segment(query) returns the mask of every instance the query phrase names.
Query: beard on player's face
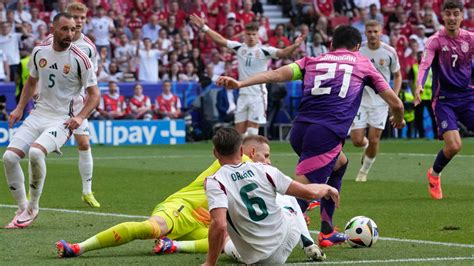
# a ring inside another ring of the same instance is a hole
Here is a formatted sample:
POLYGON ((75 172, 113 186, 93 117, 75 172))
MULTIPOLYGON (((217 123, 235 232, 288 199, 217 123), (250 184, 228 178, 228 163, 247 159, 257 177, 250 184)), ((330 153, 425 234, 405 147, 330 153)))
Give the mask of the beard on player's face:
POLYGON ((58 43, 60 46, 60 47, 64 48, 68 48, 70 45, 72 41, 71 38, 67 37, 60 39, 58 43))

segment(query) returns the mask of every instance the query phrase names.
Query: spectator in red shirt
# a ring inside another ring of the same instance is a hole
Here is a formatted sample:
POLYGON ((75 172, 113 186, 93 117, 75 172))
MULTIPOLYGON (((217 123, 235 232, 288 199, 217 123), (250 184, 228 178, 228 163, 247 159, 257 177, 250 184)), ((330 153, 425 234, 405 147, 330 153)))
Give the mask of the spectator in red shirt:
POLYGON ((108 94, 103 95, 100 102, 98 109, 100 115, 100 119, 108 119, 112 120, 117 119, 130 119, 131 117, 127 112, 127 107, 124 96, 120 95, 118 86, 116 82, 110 80, 109 85, 109 89, 108 94))
POLYGON ((409 11, 408 18, 409 23, 410 23, 413 25, 417 25, 422 23, 422 14, 419 1, 416 0, 412 2, 411 6, 411 10, 409 11))
POLYGON ((140 84, 136 84, 134 88, 134 94, 130 100, 128 106, 128 110, 130 111, 130 115, 135 119, 140 119, 149 120, 153 117, 153 113, 151 105, 151 102, 149 97, 143 94, 143 88, 140 84))
POLYGON ((201 31, 199 31, 196 38, 193 41, 193 47, 199 49, 202 55, 205 56, 209 55, 210 51, 211 51, 213 46, 213 42, 210 39, 206 34, 205 32, 201 31))
POLYGON ((275 29, 274 31, 274 35, 271 37, 270 37, 268 42, 270 46, 276 47, 278 45, 278 41, 282 40, 286 47, 292 44, 286 36, 284 36, 284 32, 285 28, 283 24, 278 24, 275 29))
POLYGON ((230 11, 233 12, 237 11, 239 7, 239 0, 217 0, 211 5, 210 9, 210 13, 214 15, 216 15, 224 11, 224 7, 225 5, 229 5, 230 11))
POLYGON ((232 12, 231 9, 230 4, 226 3, 222 5, 222 11, 217 14, 216 17, 216 24, 217 28, 219 31, 222 30, 223 26, 227 24, 228 14, 232 12))
MULTIPOLYGON (((334 8, 333 0, 318 0, 316 1, 317 5, 316 8, 316 12, 326 17, 331 17, 333 16, 334 8)), ((314 1, 313 2, 314 4, 314 1)))
POLYGON ((245 25, 246 24, 252 22, 255 16, 254 12, 251 10, 252 6, 252 4, 251 0, 244 0, 243 7, 243 8, 239 13, 238 19, 245 25))
POLYGON ((162 91, 163 91, 161 95, 157 96, 155 103, 155 111, 159 118, 164 119, 176 119, 181 117, 181 102, 179 97, 171 92, 171 81, 164 81, 162 85, 162 91))
POLYGON ((183 26, 185 21, 186 15, 184 11, 180 10, 178 1, 176 0, 172 0, 169 5, 169 8, 168 17, 171 16, 175 16, 176 22, 176 27, 179 28, 183 26))
POLYGON ((237 22, 237 18, 235 13, 231 12, 227 14, 227 23, 221 30, 222 35, 225 32, 222 32, 226 27, 231 26, 234 28, 235 35, 240 33, 243 32, 244 28, 241 23, 237 22))
POLYGON ((408 22, 407 16, 405 12, 402 13, 398 14, 397 15, 398 19, 401 26, 401 34, 408 38, 413 32, 411 23, 408 22))
POLYGON ((395 46, 394 46, 397 52, 397 54, 399 58, 403 58, 404 52, 408 44, 408 40, 407 37, 402 34, 401 33, 401 25, 398 23, 394 25, 392 32, 392 38, 393 36, 395 42, 395 46))
POLYGON ((396 6, 400 4, 400 0, 380 0, 380 4, 382 13, 386 16, 387 16, 396 12, 396 6))
POLYGON ((137 9, 134 8, 130 10, 130 17, 125 24, 130 30, 132 32, 137 28, 141 28, 143 27, 143 23, 141 19, 139 18, 138 17, 138 13, 137 9))

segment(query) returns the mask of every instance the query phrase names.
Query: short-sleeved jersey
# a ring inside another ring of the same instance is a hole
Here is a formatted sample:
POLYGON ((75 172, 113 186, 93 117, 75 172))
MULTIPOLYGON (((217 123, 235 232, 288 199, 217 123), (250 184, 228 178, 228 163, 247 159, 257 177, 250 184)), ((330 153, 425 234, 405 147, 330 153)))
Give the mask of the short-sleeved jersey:
POLYGON ((35 108, 39 112, 44 112, 55 115, 68 115, 73 116, 76 112, 73 102, 80 96, 83 87, 86 88, 92 86, 97 85, 97 79, 90 59, 76 46, 72 44, 65 51, 59 52, 55 51, 51 45, 41 45, 34 48, 28 67, 30 70, 30 76, 39 79, 38 88, 38 97, 35 108))
POLYGON ((293 69, 294 79, 303 79, 303 96, 294 122, 306 122, 319 124, 328 128, 341 138, 345 138, 360 105, 363 89, 367 85, 379 92, 383 91, 390 88, 388 84, 368 59, 357 52, 352 52, 345 49, 339 49, 319 56, 315 58, 309 57, 305 57, 290 65, 293 69))
POLYGON ((434 100, 447 98, 451 99, 467 98, 474 99, 474 87, 471 80, 472 72, 472 60, 474 53, 474 33, 461 29, 458 36, 454 38, 449 37, 444 29, 439 31, 428 39, 419 69, 417 83, 417 85, 424 85, 428 75, 429 68, 432 68, 433 77, 432 88, 434 100))
MULTIPOLYGON (((400 65, 398 57, 395 49, 387 44, 381 42, 380 47, 374 50, 370 49, 367 44, 367 42, 363 42, 359 51, 360 53, 368 58, 377 70, 384 78, 388 82, 390 81, 391 73, 394 73, 400 70, 400 65)), ((375 106, 387 106, 386 102, 378 95, 377 95, 373 89, 369 87, 365 87, 362 98, 361 105, 366 107, 375 106)))
POLYGON ((267 258, 280 246, 286 235, 287 222, 281 208, 276 201, 276 193, 284 195, 293 180, 286 176, 280 171, 274 167, 259 163, 247 162, 236 165, 225 165, 213 175, 206 179, 205 188, 210 211, 217 208, 227 208, 227 226, 228 232, 236 248, 243 258, 246 264, 251 264, 267 258))
MULTIPOLYGON (((93 65, 95 71, 97 72, 98 68, 98 57, 97 50, 95 45, 88 37, 81 33, 81 37, 72 43, 75 45, 85 53, 91 61, 93 65)), ((53 34, 49 34, 42 44, 47 45, 52 44, 53 40, 53 34)))
MULTIPOLYGON (((75 45, 86 54, 91 61, 93 66, 94 72, 96 73, 98 69, 98 57, 96 47, 92 41, 88 37, 81 33, 81 35, 79 39, 73 42, 74 46, 75 45)), ((82 89, 81 94, 78 98, 74 99, 74 106, 73 106, 75 114, 79 113, 82 109, 84 105, 86 96, 85 88, 82 89)), ((47 38, 43 42, 42 44, 47 45, 52 44, 53 40, 53 34, 49 34, 47 38)))
MULTIPOLYGON (((233 50, 237 57, 238 65, 239 80, 243 80, 248 78, 253 75, 262 72, 267 71, 269 63, 271 58, 277 58, 276 54, 278 49, 274 47, 264 47, 257 45, 253 47, 249 47, 244 43, 233 41, 227 40, 227 47, 233 50)), ((261 96, 267 94, 266 88, 264 84, 259 84, 240 89, 238 94, 244 95, 248 95, 261 96)))
MULTIPOLYGON (((163 202, 172 202, 176 201, 182 203, 186 203, 194 209, 201 207, 207 209, 208 205, 204 189, 204 182, 207 177, 212 175, 216 173, 221 167, 221 166, 216 159, 211 166, 210 166, 197 177, 193 182, 166 198, 163 202)), ((243 154, 242 161, 245 162, 250 161, 249 157, 243 154)))

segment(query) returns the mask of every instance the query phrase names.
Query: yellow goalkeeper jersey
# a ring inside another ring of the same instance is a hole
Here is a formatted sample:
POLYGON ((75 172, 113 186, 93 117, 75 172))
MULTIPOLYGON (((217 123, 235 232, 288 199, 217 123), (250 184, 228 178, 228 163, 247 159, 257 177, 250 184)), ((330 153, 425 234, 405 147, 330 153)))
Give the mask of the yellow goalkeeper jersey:
MULTIPOLYGON (((205 178, 212 175, 218 171, 222 167, 216 159, 208 168, 204 171, 191 183, 185 187, 166 198, 163 203, 169 202, 173 202, 177 201, 184 202, 192 206, 193 209, 196 209, 200 207, 208 209, 208 204, 205 193, 204 188, 204 182, 205 178)), ((243 154, 242 160, 243 162, 250 161, 249 157, 243 154)))

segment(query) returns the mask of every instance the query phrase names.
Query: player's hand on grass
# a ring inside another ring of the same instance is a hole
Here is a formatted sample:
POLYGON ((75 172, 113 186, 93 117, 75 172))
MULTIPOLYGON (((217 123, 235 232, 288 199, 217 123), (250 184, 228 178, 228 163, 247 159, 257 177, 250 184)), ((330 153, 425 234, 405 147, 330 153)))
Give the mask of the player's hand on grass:
POLYGON ((415 93, 414 106, 416 106, 421 103, 421 95, 423 92, 423 87, 421 85, 417 85, 416 88, 415 93))
POLYGON ((190 22, 194 25, 200 29, 205 25, 205 24, 204 20, 200 17, 194 14, 191 14, 190 17, 190 22))
POLYGON ((239 89, 241 85, 240 86, 240 82, 231 77, 222 76, 217 79, 216 83, 218 86, 222 86, 229 89, 239 89))
POLYGON ((21 119, 23 115, 23 109, 21 108, 15 108, 10 114, 10 116, 8 120, 8 124, 10 128, 16 123, 21 120, 21 119))
POLYGON ((394 128, 401 129, 404 127, 405 127, 406 123, 404 119, 403 118, 400 120, 396 119, 394 116, 390 116, 390 118, 389 119, 391 124, 394 128))
POLYGON ((83 120, 83 118, 78 116, 76 116, 69 119, 64 123, 65 127, 71 130, 75 130, 76 129, 82 124, 83 120))

